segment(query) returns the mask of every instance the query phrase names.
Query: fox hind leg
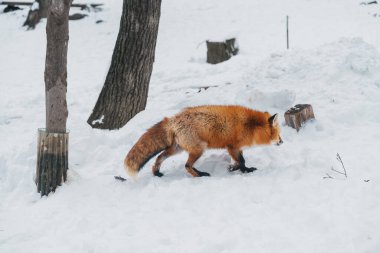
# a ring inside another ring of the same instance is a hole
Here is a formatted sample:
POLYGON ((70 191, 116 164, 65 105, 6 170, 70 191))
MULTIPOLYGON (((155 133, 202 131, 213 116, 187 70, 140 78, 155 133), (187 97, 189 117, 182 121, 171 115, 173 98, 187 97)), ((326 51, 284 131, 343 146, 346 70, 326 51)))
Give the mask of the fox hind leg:
POLYGON ((160 173, 160 168, 163 161, 167 159, 169 157, 174 155, 178 153, 183 150, 178 146, 178 145, 175 141, 174 143, 163 151, 157 158, 155 163, 152 168, 152 172, 154 176, 162 177, 164 175, 161 171, 160 173))
POLYGON ((193 166, 194 163, 199 159, 203 152, 204 151, 199 151, 201 152, 193 152, 189 153, 189 157, 186 163, 185 167, 188 172, 194 177, 210 176, 210 174, 206 172, 199 171, 195 168, 193 166))

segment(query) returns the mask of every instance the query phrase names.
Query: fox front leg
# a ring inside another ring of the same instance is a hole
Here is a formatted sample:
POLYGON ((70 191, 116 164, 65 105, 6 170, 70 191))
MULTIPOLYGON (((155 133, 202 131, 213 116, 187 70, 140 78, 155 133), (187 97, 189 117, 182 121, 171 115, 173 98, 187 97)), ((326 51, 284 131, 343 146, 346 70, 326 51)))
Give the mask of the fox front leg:
POLYGON ((228 169, 231 172, 238 170, 239 170, 244 173, 249 173, 254 171, 257 170, 257 169, 253 167, 249 168, 245 166, 245 160, 242 154, 242 151, 238 149, 232 147, 228 147, 228 152, 235 161, 235 163, 234 165, 230 165, 228 169))

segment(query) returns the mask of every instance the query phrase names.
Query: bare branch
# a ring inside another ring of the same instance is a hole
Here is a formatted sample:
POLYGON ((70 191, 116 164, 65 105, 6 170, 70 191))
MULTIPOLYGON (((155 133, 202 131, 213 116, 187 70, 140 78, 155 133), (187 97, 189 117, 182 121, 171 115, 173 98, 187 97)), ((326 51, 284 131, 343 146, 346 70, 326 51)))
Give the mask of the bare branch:
POLYGON ((347 179, 347 173, 345 167, 341 158, 338 152, 337 155, 336 159, 341 163, 344 170, 344 174, 347 179))
POLYGON ((325 177, 322 178, 325 179, 333 179, 335 178, 331 177, 331 174, 330 176, 327 172, 325 177))

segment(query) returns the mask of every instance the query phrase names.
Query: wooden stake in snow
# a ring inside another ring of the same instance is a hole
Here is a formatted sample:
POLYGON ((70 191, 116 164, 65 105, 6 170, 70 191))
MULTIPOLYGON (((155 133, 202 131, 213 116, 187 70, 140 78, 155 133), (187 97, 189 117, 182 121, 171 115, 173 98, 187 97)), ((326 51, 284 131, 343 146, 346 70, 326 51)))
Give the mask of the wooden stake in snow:
POLYGON ((289 16, 286 16, 286 29, 287 43, 287 49, 289 49, 289 16))
POLYGON ((315 118, 312 107, 310 104, 298 104, 286 111, 284 116, 285 116, 286 125, 296 129, 298 131, 305 122, 315 118))
POLYGON ((223 42, 216 42, 206 41, 207 47, 207 63, 216 64, 227 60, 238 53, 238 48, 236 44, 236 40, 237 39, 233 38, 227 40, 223 42))

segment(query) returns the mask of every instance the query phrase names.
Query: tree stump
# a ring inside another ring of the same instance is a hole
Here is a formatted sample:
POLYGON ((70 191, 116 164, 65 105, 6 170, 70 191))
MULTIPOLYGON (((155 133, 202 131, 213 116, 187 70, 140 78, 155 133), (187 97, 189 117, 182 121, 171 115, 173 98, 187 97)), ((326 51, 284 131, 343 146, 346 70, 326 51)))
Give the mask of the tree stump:
POLYGON ((42 18, 46 18, 49 5, 49 1, 47 0, 34 0, 36 1, 32 3, 31 8, 27 16, 27 18, 23 25, 24 26, 28 26, 28 29, 34 29, 36 25, 42 18))
POLYGON ((34 29, 37 23, 40 21, 41 17, 39 15, 39 11, 38 9, 36 10, 30 10, 28 13, 27 18, 23 25, 24 26, 28 26, 29 29, 34 29))
POLYGON ((87 14, 86 14, 77 13, 73 14, 69 16, 69 20, 79 20, 84 18, 88 16, 87 14))
POLYGON ((284 116, 285 116, 286 125, 296 129, 298 131, 304 123, 310 120, 315 118, 312 107, 310 104, 298 104, 286 111, 284 116))
POLYGON ((233 38, 227 40, 223 42, 216 42, 206 41, 207 47, 207 63, 216 64, 227 60, 238 53, 238 48, 236 44, 236 40, 237 39, 233 38))
POLYGON ((22 9, 18 7, 13 5, 7 5, 6 9, 5 7, 3 11, 5 13, 6 13, 18 10, 20 10, 22 9))
POLYGON ((50 133, 43 129, 38 129, 38 143, 37 152, 38 152, 36 172, 36 179, 37 189, 41 196, 48 195, 52 191, 54 192, 56 188, 62 184, 62 181, 65 182, 67 178, 68 162, 68 145, 69 133, 50 133))

